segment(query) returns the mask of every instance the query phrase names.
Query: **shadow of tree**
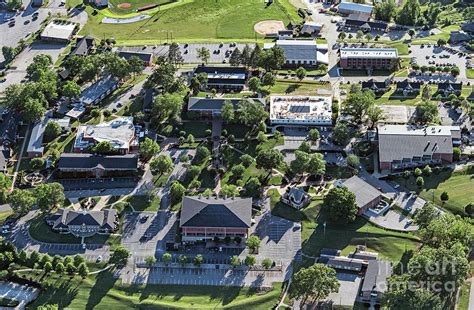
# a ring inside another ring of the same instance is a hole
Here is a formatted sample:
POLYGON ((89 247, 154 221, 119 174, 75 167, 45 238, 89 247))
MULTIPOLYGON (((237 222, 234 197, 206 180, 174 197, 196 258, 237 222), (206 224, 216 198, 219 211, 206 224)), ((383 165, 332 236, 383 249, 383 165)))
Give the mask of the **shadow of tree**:
POLYGON ((90 291, 90 294, 86 305, 86 309, 92 309, 96 307, 100 303, 102 299, 107 293, 115 284, 115 282, 118 280, 113 277, 113 272, 109 270, 102 272, 97 275, 97 280, 94 285, 90 291))

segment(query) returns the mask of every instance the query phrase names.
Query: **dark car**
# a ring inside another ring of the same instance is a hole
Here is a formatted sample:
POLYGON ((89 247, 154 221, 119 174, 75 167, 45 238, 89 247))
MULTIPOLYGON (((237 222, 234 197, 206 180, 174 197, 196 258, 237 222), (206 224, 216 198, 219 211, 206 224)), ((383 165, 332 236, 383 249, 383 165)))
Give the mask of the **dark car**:
POLYGON ((146 216, 142 216, 140 219, 140 223, 145 223, 148 219, 150 217, 146 216))

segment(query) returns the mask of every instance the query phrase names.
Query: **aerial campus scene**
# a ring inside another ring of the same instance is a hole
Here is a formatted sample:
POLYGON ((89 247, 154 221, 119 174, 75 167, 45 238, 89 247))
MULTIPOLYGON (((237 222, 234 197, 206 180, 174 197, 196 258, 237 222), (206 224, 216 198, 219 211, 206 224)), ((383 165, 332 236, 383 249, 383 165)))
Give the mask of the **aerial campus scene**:
POLYGON ((0 309, 411 309, 415 310, 474 309, 474 0, 0 0, 0 309))

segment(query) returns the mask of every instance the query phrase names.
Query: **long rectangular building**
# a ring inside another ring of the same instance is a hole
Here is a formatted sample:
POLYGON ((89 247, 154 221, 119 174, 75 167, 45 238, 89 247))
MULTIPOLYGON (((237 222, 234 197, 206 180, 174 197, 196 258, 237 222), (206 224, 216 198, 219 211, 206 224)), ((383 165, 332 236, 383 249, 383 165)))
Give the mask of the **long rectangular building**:
POLYGON ((451 163, 453 160, 453 145, 460 145, 461 131, 459 126, 432 126, 424 127, 409 125, 383 125, 378 127, 379 162, 381 170, 392 171, 407 169, 429 165, 437 165, 445 163, 451 163))
POLYGON ((277 125, 308 126, 328 126, 332 125, 332 97, 312 96, 270 96, 270 125, 277 125))
POLYGON ((340 67, 344 69, 393 69, 397 67, 399 58, 397 49, 393 49, 361 48, 340 48, 340 67))

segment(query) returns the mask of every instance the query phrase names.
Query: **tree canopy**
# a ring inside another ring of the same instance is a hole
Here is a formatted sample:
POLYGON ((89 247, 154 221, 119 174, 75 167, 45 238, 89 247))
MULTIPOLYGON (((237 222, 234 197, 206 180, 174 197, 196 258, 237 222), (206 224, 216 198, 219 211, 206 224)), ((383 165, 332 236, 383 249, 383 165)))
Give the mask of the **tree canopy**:
POLYGON ((324 199, 324 207, 328 214, 330 219, 335 222, 339 221, 348 223, 354 221, 356 217, 358 209, 355 198, 355 194, 350 191, 345 187, 335 187, 330 190, 324 199))

